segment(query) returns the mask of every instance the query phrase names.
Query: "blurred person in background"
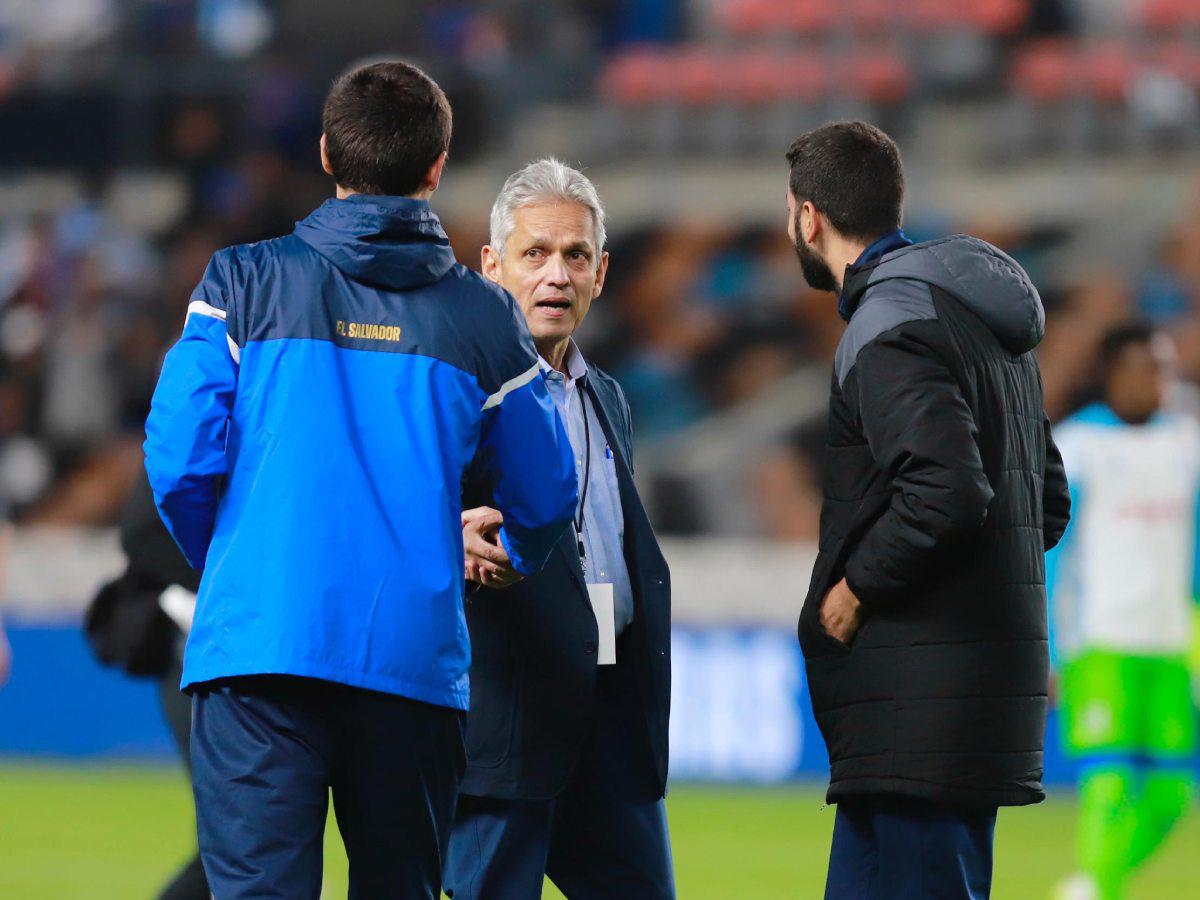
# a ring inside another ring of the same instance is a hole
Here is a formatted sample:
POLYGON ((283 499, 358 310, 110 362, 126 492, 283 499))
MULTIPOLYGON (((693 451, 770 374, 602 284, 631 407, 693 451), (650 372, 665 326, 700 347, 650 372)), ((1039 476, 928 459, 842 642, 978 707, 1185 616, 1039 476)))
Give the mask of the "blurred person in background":
POLYGON ((457 263, 430 201, 444 170, 451 133, 451 109, 442 90, 423 72, 402 62, 380 62, 356 68, 335 81, 323 108, 320 159, 337 192, 284 237, 218 251, 192 297, 181 338, 166 356, 146 426, 146 467, 160 514, 191 566, 204 569, 181 684, 193 697, 192 764, 201 856, 212 892, 222 900, 267 896, 317 899, 322 889, 322 846, 330 793, 348 857, 351 897, 437 898, 463 759, 470 647, 462 604, 461 480, 477 448, 497 486, 494 494, 505 521, 498 534, 517 571, 526 576, 541 568, 574 511, 577 494, 569 443, 540 373, 537 354, 519 309, 503 290, 457 263))
MULTIPOLYGON (((0 394, 0 593, 8 581, 8 554, 12 540, 12 508, 11 499, 13 491, 4 489, 12 487, 7 482, 12 480, 7 478, 4 442, 1 441, 4 436, 4 409, 2 409, 2 394, 0 394)), ((0 605, 0 688, 4 688, 12 672, 12 649, 4 623, 4 606, 0 605)), ((4 600, 4 595, 0 594, 0 601, 4 600)))
MULTIPOLYGON (((608 267, 603 210, 593 184, 581 173, 551 158, 532 163, 507 180, 492 210, 490 242, 482 251, 483 274, 516 297, 539 352, 539 365, 569 433, 580 490, 573 531, 563 535, 543 571, 522 581, 495 535, 504 517, 488 505, 463 512, 466 575, 484 587, 468 595, 467 607, 472 643, 472 700, 466 731, 468 759, 447 860, 445 887, 456 900, 513 900, 540 897, 546 875, 569 897, 674 898, 675 885, 665 805, 670 678, 670 575, 633 480, 630 411, 620 384, 582 356, 573 336, 603 288, 608 267)), ((464 503, 492 503, 493 486, 475 470, 464 491, 464 503)))
MULTIPOLYGON (((90 644, 101 663, 118 668, 131 676, 156 678, 162 714, 190 775, 191 700, 179 690, 185 637, 190 628, 200 576, 188 563, 159 518, 147 479, 143 475, 131 494, 120 523, 122 549, 128 562, 122 575, 103 586, 90 605, 84 623, 90 644)), ((159 895, 159 900, 206 900, 210 892, 198 850, 159 895)))
POLYGON ((843 121, 797 137, 789 149, 788 226, 805 279, 816 289, 834 292, 847 326, 835 357, 826 441, 819 551, 798 626, 813 707, 831 758, 830 803, 838 804, 825 895, 832 899, 943 896, 985 898, 990 894, 996 808, 1041 802, 1048 663, 1042 553, 1057 542, 1067 524, 1069 499, 1062 464, 1045 417, 1039 369, 1032 351, 1042 337, 1045 315, 1037 291, 1016 261, 980 239, 963 236, 914 244, 902 232, 904 181, 899 149, 885 133, 867 123, 843 121))
POLYGON ((1107 332, 1100 346, 1101 396, 1055 429, 1071 486, 1073 519, 1061 544, 1047 558, 1047 582, 1054 614, 1054 651, 1067 750, 1080 761, 1080 803, 1076 845, 1079 872, 1059 885, 1061 900, 1117 900, 1125 896, 1132 876, 1155 852, 1194 800, 1197 729, 1187 655, 1196 645, 1196 600, 1200 565, 1200 426, 1189 416, 1164 410, 1175 355, 1168 337, 1141 323, 1125 323, 1107 332))
MULTIPOLYGON (((8 682, 12 669, 12 651, 6 632, 3 614, 0 612, 0 689, 8 682)), ((4 571, 8 557, 9 527, 5 523, 3 535, 0 539, 0 574, 4 571)))

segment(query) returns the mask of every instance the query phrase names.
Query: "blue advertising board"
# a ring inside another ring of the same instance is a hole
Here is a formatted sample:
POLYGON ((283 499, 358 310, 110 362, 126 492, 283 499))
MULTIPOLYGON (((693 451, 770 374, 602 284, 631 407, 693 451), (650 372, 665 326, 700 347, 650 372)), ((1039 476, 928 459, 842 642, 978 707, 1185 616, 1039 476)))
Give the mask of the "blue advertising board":
MULTIPOLYGON (((821 779, 827 775, 827 753, 812 715, 799 648, 792 631, 770 627, 677 627, 673 634, 673 705, 670 729, 672 779, 682 781, 774 782, 800 778, 821 779)), ((167 756, 173 746, 159 713, 156 682, 130 678, 96 663, 78 625, 9 624, 14 660, 11 682, 0 693, 0 755, 87 757, 167 756)), ((1061 751, 1053 713, 1047 738, 1046 783, 1060 783, 1072 780, 1075 768, 1061 751)))

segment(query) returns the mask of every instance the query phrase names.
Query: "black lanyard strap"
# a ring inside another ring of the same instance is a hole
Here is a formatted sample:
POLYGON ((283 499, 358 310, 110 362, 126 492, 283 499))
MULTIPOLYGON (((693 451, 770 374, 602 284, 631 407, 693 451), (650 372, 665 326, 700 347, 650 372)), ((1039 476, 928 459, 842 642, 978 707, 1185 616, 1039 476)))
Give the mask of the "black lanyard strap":
POLYGON ((581 379, 576 388, 579 394, 584 426, 584 472, 578 510, 574 520, 579 555, 582 561, 586 559, 586 552, 583 537, 583 531, 585 512, 585 507, 590 481, 590 420, 585 392, 581 379))

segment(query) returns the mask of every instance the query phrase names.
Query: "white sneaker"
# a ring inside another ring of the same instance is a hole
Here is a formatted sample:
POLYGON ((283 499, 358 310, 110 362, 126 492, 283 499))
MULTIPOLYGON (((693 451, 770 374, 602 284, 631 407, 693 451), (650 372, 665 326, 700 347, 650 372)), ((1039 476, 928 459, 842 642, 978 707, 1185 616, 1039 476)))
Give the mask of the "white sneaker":
POLYGON ((1096 900, 1099 896, 1099 890, 1093 878, 1085 873, 1076 873, 1061 880, 1056 887, 1053 894, 1054 900, 1096 900))

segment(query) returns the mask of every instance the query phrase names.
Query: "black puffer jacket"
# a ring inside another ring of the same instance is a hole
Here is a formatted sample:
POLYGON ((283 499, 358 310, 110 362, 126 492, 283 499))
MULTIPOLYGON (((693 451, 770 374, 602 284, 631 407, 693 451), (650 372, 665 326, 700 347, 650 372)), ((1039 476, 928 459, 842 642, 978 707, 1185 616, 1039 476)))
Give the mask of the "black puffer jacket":
POLYGON ((959 236, 907 247, 847 273, 842 300, 853 313, 835 359, 824 472, 820 548, 799 625, 813 705, 832 760, 828 802, 884 794, 982 806, 1029 804, 1044 798, 1041 784, 1048 670, 1044 551, 1059 541, 1070 513, 1063 466, 1044 414, 1040 373, 1032 351, 1043 335, 1044 313, 1036 290, 1015 261, 981 240, 959 236), (842 576, 865 606, 865 621, 849 648, 825 633, 818 621, 820 602, 842 576))

